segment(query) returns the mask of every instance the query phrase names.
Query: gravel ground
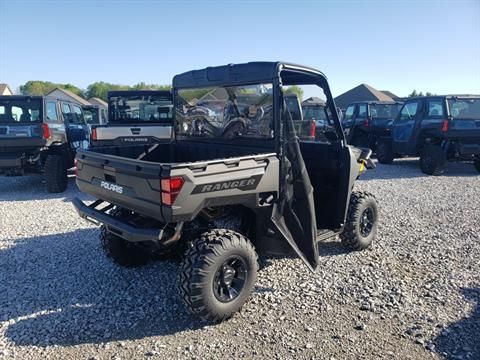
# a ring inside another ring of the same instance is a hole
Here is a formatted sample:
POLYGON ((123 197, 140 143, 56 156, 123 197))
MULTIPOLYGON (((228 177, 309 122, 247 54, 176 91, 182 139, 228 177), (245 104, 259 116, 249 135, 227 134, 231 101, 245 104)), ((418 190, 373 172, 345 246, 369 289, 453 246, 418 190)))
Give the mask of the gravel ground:
POLYGON ((136 270, 119 268, 106 259, 100 248, 97 229, 78 218, 70 202, 74 196, 87 197, 77 192, 72 178, 67 193, 55 195, 46 194, 38 177, 0 178, 0 358, 39 359, 249 358, 384 359, 480 359, 480 177, 471 164, 451 164, 443 177, 426 177, 419 171, 417 161, 406 159, 389 166, 379 166, 358 182, 357 188, 373 192, 379 201, 381 220, 377 241, 369 251, 346 253, 337 240, 321 245, 321 268, 313 276, 298 259, 273 259, 260 273, 256 289, 251 299, 236 316, 221 325, 208 326, 193 319, 185 310, 176 295, 175 280, 179 266, 173 262, 157 262, 136 270))

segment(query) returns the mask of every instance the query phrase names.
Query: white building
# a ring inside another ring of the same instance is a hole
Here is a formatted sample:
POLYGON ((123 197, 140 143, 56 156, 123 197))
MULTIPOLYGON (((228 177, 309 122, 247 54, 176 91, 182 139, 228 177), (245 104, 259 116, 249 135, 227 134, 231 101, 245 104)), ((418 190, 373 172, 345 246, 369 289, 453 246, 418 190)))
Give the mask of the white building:
POLYGON ((0 84, 0 95, 13 95, 13 92, 8 85, 9 84, 1 83, 0 84))

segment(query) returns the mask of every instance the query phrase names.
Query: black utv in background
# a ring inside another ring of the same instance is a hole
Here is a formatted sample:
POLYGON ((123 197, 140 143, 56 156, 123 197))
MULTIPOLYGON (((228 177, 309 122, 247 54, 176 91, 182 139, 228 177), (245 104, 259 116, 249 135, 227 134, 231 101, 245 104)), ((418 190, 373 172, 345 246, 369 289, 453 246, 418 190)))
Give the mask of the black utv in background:
POLYGON ((347 108, 342 122, 345 132, 346 138, 348 143, 357 146, 369 148, 375 152, 379 137, 389 136, 393 122, 402 104, 401 102, 373 101, 350 103, 347 108))
POLYGON ((46 182, 46 187, 49 192, 63 192, 67 185, 67 170, 73 167, 76 149, 88 147, 88 127, 84 120, 83 111, 80 105, 51 97, 33 96, 0 96, 0 174, 8 176, 18 176, 30 174, 43 174, 46 182))
POLYGON ((120 146, 136 144, 151 145, 159 142, 170 141, 172 134, 172 126, 173 120, 172 107, 173 109, 171 91, 143 90, 134 91, 112 91, 108 93, 108 123, 101 125, 92 125, 91 146, 120 146))
POLYGON ((355 181, 365 169, 374 166, 369 158, 371 151, 358 149, 346 144, 342 129, 326 77, 317 69, 280 62, 255 62, 206 68, 177 75, 173 80, 175 135, 171 141, 150 146, 94 147, 77 153, 77 184, 80 190, 98 198, 95 202, 87 204, 77 198, 73 203, 82 218, 102 225, 100 240, 105 251, 118 265, 135 266, 144 264, 158 256, 173 253, 181 254, 182 262, 178 283, 180 295, 187 307, 200 318, 215 321, 226 320, 242 307, 254 288, 258 269, 257 255, 296 253, 312 271, 319 266, 319 242, 339 236, 346 246, 358 250, 369 247, 376 235, 378 213, 375 197, 368 193, 354 191, 355 181), (316 85, 326 96, 326 106, 330 108, 332 126, 326 141, 299 141, 294 123, 299 115, 292 114, 282 87, 301 84, 316 85))
POLYGON ((380 139, 377 149, 377 155, 379 163, 391 164, 395 158, 405 156, 419 156, 421 169, 425 173, 431 175, 441 175, 444 171, 447 161, 472 161, 480 173, 480 95, 449 95, 441 96, 420 97, 409 99, 405 102, 393 124, 390 134, 380 139))

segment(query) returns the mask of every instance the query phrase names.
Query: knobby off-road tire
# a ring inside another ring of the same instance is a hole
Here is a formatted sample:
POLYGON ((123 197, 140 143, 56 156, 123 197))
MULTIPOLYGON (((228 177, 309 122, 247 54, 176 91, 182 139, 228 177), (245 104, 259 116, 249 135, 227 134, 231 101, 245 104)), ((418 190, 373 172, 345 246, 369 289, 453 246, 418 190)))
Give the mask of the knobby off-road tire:
POLYGON ((474 165, 477 171, 480 173, 480 158, 478 158, 474 160, 474 165))
POLYGON ((258 266, 257 254, 253 245, 245 236, 232 230, 216 229, 205 233, 193 241, 192 245, 187 251, 180 272, 178 281, 180 296, 190 312, 204 320, 212 322, 220 322, 229 318, 241 308, 251 293, 257 278, 258 266))
POLYGON ((382 164, 392 164, 394 160, 394 155, 391 143, 387 141, 382 141, 380 140, 376 148, 376 154, 378 161, 382 164))
POLYGON ((446 163, 446 156, 444 150, 440 146, 436 145, 426 145, 423 150, 420 159, 420 166, 423 173, 436 176, 443 174, 445 169, 446 163))
POLYGON ((353 192, 351 195, 345 227, 340 235, 340 239, 345 245, 354 250, 362 250, 368 248, 372 243, 376 236, 378 224, 378 215, 377 202, 374 196, 367 192, 353 192))
POLYGON ((60 193, 66 190, 67 184, 68 183, 67 170, 64 158, 60 155, 48 155, 45 161, 44 168, 44 176, 46 184, 47 191, 50 193, 60 193))
MULTIPOLYGON (((103 224, 100 229, 100 241, 105 254, 115 263, 121 266, 130 268, 137 267, 147 264, 151 259, 151 254, 147 249, 143 248, 140 244, 129 242, 118 236, 108 231, 106 227, 103 224)), ((121 210, 115 209, 109 214, 115 217, 121 217, 121 210)))

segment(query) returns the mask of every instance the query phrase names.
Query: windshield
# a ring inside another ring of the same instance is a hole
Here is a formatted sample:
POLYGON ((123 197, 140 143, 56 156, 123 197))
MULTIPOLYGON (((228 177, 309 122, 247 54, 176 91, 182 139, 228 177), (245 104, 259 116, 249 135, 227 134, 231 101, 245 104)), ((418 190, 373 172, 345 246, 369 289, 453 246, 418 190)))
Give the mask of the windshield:
POLYGON ((87 124, 99 124, 99 109, 97 108, 89 107, 85 107, 83 108, 84 118, 87 124))
POLYGON ((241 86, 201 88, 197 89, 180 89, 176 97, 176 113, 177 135, 192 137, 215 138, 231 139, 236 138, 273 138, 273 97, 271 84, 241 86))
POLYGON ((450 115, 454 118, 469 119, 480 119, 480 98, 468 99, 461 99, 457 98, 455 99, 449 99, 448 102, 450 111, 450 115))
POLYGON ((35 99, 27 98, 25 99, 0 99, 0 123, 23 123, 42 122, 42 109, 41 105, 42 103, 40 99, 35 99))
POLYGON ((307 120, 317 120, 315 121, 323 120, 325 121, 329 119, 327 119, 327 115, 325 111, 325 107, 320 105, 318 106, 304 106, 303 109, 304 119, 307 120))
POLYGON ((109 97, 109 122, 116 123, 131 123, 142 122, 165 123, 171 124, 173 120, 172 102, 170 98, 163 95, 137 95, 127 94, 123 96, 113 96, 109 97))
POLYGON ((400 109, 401 105, 402 104, 370 104, 370 113, 372 118, 390 119, 394 119, 397 115, 400 109))

